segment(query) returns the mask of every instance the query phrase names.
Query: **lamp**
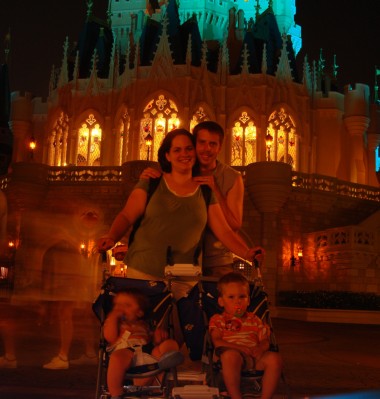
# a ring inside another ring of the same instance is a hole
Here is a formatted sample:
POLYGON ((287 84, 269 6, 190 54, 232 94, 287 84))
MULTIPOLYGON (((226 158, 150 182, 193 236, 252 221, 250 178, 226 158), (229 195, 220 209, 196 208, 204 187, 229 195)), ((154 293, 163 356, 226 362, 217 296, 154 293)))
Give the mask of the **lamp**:
POLYGON ((80 245, 80 250, 82 255, 86 255, 86 247, 84 242, 83 241, 80 245))
POLYGON ((145 137, 145 139, 144 137, 145 143, 147 147, 147 160, 151 159, 150 158, 150 147, 151 147, 153 142, 153 138, 149 132, 145 137))
POLYGON ((290 261, 290 266, 294 267, 302 264, 303 258, 303 251, 301 247, 299 247, 297 253, 297 257, 296 257, 293 255, 291 256, 290 261))
POLYGON ((266 142, 267 154, 267 161, 271 161, 271 157, 270 152, 273 141, 273 137, 270 133, 269 131, 268 131, 265 137, 266 142))
POLYGON ((31 136, 29 144, 29 147, 31 152, 30 156, 32 160, 34 157, 34 151, 36 147, 36 139, 33 137, 35 136, 31 136))

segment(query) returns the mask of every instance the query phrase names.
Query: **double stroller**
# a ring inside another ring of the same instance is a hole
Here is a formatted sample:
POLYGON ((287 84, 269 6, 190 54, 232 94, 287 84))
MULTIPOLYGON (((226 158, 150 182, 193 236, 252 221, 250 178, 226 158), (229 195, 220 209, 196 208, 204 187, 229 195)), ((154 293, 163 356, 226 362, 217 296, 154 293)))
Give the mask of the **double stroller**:
MULTIPOLYGON (((176 279, 175 273, 169 273, 169 281, 153 281, 116 277, 110 277, 105 281, 100 294, 93 305, 93 310, 100 322, 101 330, 98 370, 96 392, 96 399, 109 399, 106 377, 109 357, 106 349, 107 345, 103 335, 103 324, 108 313, 112 307, 112 299, 117 292, 126 288, 137 288, 148 297, 151 305, 150 310, 145 318, 153 329, 162 326, 168 328, 170 338, 174 335, 173 321, 174 311, 178 310, 179 319, 183 335, 190 359, 195 362, 201 362, 202 374, 207 385, 180 386, 182 381, 176 376, 181 364, 184 360, 183 351, 164 355, 160 360, 152 364, 137 366, 127 372, 125 376, 124 391, 125 397, 172 397, 185 399, 194 397, 215 398, 224 390, 219 363, 213 361, 213 346, 208 331, 208 321, 213 314, 221 311, 217 302, 217 279, 202 277, 198 270, 194 268, 197 279, 197 283, 185 298, 181 298, 174 307, 174 301, 170 281, 176 279), (134 386, 132 380, 135 378, 155 376, 155 384, 147 387, 134 386), (163 378, 157 377, 163 374, 163 378)), ((253 268, 250 264, 237 260, 234 269, 244 274, 250 282, 250 306, 248 310, 256 314, 272 328, 268 307, 267 296, 263 289, 259 268, 253 268), (252 276, 252 269, 256 269, 257 276, 253 281, 252 276)), ((242 374, 242 384, 249 387, 252 395, 260 396, 262 372, 254 371, 242 374)), ((272 330, 271 337, 271 350, 278 351, 274 335, 272 330)), ((186 270, 185 275, 190 276, 186 270)))

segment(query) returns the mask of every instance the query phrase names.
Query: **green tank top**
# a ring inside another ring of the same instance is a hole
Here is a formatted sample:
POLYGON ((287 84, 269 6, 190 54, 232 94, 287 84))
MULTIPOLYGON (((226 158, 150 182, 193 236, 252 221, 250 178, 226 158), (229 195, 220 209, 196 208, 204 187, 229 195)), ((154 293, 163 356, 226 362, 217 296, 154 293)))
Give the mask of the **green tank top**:
MULTIPOLYGON (((163 177, 153 194, 146 208, 145 214, 136 232, 132 243, 128 250, 126 257, 127 266, 162 279, 167 261, 166 257, 168 246, 172 248, 172 257, 175 263, 193 263, 195 253, 200 241, 207 222, 207 207, 200 187, 193 194, 186 196, 178 196, 169 189, 163 177)), ((147 180, 140 180, 135 187, 148 191, 149 184, 147 180)), ((212 196, 210 203, 215 203, 215 197, 212 196)))

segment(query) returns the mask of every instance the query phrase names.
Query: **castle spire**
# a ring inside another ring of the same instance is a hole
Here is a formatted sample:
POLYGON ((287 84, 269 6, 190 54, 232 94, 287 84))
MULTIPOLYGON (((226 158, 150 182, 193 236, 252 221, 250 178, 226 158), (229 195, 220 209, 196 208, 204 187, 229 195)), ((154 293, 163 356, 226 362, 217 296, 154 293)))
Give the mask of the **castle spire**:
POLYGON ((92 17, 93 13, 93 0, 88 0, 87 3, 87 21, 92 17))
POLYGON ((247 48, 247 43, 244 44, 243 55, 243 60, 241 74, 249 74, 249 61, 248 63, 249 52, 247 48))
POLYGON ((189 34, 188 39, 187 45, 186 58, 186 64, 188 72, 190 72, 191 63, 192 59, 192 39, 191 34, 189 34))
POLYGON ((4 44, 5 62, 5 64, 7 64, 9 60, 10 49, 11 45, 11 36, 10 29, 9 27, 7 34, 5 35, 4 44))
POLYGON ((50 76, 49 85, 49 90, 48 92, 49 98, 50 96, 54 90, 55 89, 56 81, 55 79, 56 75, 55 69, 55 65, 53 65, 52 68, 50 76))
POLYGON ((152 65, 151 73, 154 75, 164 76, 168 77, 172 77, 174 73, 174 64, 167 31, 168 23, 168 19, 166 15, 165 15, 162 22, 162 33, 154 57, 152 65))
POLYGON ((313 87, 312 74, 311 76, 310 66, 308 62, 308 58, 306 54, 305 56, 303 66, 303 77, 302 81, 304 85, 309 93, 309 95, 312 91, 313 87))
POLYGON ((67 58, 68 53, 68 49, 69 45, 68 37, 67 35, 63 46, 63 57, 61 69, 58 82, 58 87, 62 87, 68 83, 68 56, 67 58))
POLYGON ((229 54, 226 40, 224 40, 222 45, 220 47, 218 65, 217 75, 221 84, 225 85, 227 81, 227 77, 229 70, 229 54))
POLYGON ((201 64, 202 68, 207 68, 207 55, 208 49, 206 41, 203 41, 202 44, 202 53, 201 64))
POLYGON ((77 50, 75 58, 74 68, 73 73, 73 80, 76 82, 78 78, 79 74, 79 51, 77 50))
POLYGON ((287 47, 287 36, 285 33, 282 38, 283 39, 283 43, 282 47, 281 54, 277 68, 276 75, 277 79, 285 81, 292 81, 292 77, 290 64, 288 56, 287 47))
POLYGON ((106 11, 107 19, 107 23, 110 28, 112 24, 112 17, 113 15, 111 9, 112 0, 109 0, 107 12, 106 11))
POLYGON ((256 11, 256 15, 255 13, 256 22, 257 20, 260 15, 260 11, 261 7, 260 4, 260 0, 256 0, 256 6, 254 6, 254 7, 256 11))
POLYGON ((267 68, 268 70, 267 61, 267 50, 266 43, 264 43, 263 48, 262 58, 261 71, 262 74, 267 74, 267 68))

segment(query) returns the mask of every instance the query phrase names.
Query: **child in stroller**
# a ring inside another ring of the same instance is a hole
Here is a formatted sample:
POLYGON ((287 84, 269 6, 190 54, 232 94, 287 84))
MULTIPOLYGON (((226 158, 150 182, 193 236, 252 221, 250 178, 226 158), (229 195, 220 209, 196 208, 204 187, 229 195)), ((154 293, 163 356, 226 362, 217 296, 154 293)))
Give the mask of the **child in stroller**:
MULTIPOLYGON (((178 345, 176 341, 168 338, 168 332, 158 327, 153 334, 146 322, 143 318, 149 306, 149 302, 147 298, 139 289, 131 287, 118 292, 114 298, 112 311, 108 315, 104 324, 104 336, 109 344, 107 351, 111 352, 107 374, 108 389, 113 399, 121 398, 123 393, 123 380, 126 371, 133 367, 143 363, 147 364, 149 361, 143 352, 148 351, 153 357, 153 361, 157 362, 164 354, 173 351, 178 351, 178 345)), ((152 377, 134 379, 134 385, 140 386, 147 385, 151 382, 152 377)))
POLYGON ((230 272, 218 280, 218 290, 219 294, 218 303, 224 310, 222 314, 216 314, 211 317, 209 324, 209 329, 212 342, 215 348, 215 353, 222 363, 222 371, 223 379, 231 399, 242 399, 242 394, 240 389, 241 371, 247 369, 264 370, 264 375, 262 381, 261 399, 270 399, 274 394, 282 373, 282 361, 279 353, 270 351, 270 328, 258 317, 253 313, 247 311, 250 295, 249 282, 241 273, 230 272))

